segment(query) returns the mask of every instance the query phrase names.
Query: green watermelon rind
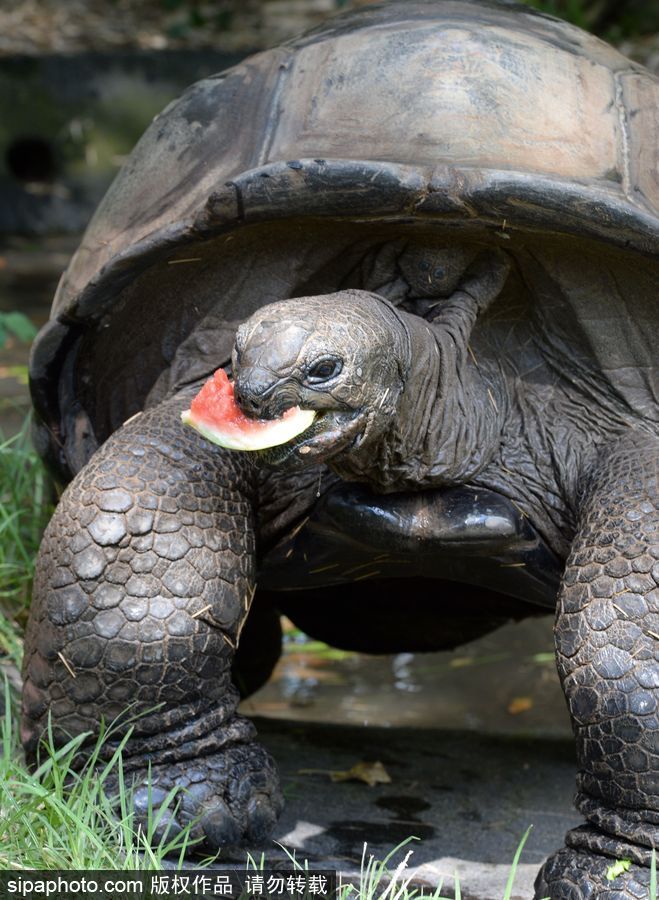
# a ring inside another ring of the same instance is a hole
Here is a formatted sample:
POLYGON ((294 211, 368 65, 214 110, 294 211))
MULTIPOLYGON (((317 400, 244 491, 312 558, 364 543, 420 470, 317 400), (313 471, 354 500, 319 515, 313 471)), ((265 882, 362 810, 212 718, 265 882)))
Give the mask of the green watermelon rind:
POLYGON ((181 413, 181 419, 184 424, 193 428, 213 444, 230 450, 248 452, 265 449, 287 443, 307 430, 311 425, 316 415, 314 411, 301 409, 296 406, 294 414, 274 420, 264 427, 266 423, 259 420, 258 424, 262 427, 252 432, 242 434, 234 429, 224 431, 196 416, 188 409, 181 413))

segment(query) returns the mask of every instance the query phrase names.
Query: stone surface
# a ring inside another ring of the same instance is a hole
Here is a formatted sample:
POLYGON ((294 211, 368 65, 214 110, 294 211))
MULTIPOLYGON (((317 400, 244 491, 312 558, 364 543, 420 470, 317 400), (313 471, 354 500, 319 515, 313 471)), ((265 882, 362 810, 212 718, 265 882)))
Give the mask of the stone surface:
MULTIPOLYGON (((279 766, 286 806, 273 838, 309 865, 336 867, 349 880, 358 876, 364 843, 378 860, 410 836, 419 837, 394 856, 390 865, 392 871, 409 849, 413 849, 407 872, 416 881, 433 887, 444 878, 443 896, 454 896, 453 875, 458 872, 463 900, 502 900, 514 852, 529 825, 533 825, 519 865, 512 900, 526 900, 533 895, 533 881, 542 861, 562 844, 565 831, 581 820, 571 804, 574 787, 575 762, 572 741, 511 738, 465 732, 398 728, 352 727, 259 719, 257 725, 261 742, 273 754, 279 766), (334 783, 326 772, 346 770, 361 761, 381 761, 393 781, 371 787, 356 781, 334 783)), ((282 867, 289 858, 276 844, 265 851, 268 864, 282 867)), ((230 859, 245 861, 240 851, 230 859)))

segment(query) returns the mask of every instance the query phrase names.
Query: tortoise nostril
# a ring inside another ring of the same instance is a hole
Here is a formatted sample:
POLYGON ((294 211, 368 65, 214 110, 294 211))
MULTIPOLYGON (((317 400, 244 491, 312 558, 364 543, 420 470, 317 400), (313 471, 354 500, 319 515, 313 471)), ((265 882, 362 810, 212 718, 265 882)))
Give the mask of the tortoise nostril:
POLYGON ((260 398, 255 397, 248 387, 237 382, 234 389, 234 398, 238 406, 246 413, 257 417, 261 411, 261 403, 260 398))
POLYGON ((255 417, 261 417, 268 398, 277 382, 277 378, 268 370, 258 366, 242 367, 235 378, 234 387, 234 397, 237 403, 246 414, 255 417))

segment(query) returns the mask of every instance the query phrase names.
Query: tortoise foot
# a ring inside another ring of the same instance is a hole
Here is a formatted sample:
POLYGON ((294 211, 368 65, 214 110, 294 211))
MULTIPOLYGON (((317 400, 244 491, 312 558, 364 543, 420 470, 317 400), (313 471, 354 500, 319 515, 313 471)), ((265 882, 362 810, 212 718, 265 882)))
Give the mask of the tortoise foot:
POLYGON ((542 867, 535 882, 535 900, 626 900, 649 900, 650 872, 648 868, 631 863, 627 869, 615 875, 615 870, 623 866, 616 866, 617 860, 611 857, 601 856, 589 851, 564 848, 551 856, 542 867))
POLYGON ((134 806, 137 820, 146 826, 150 801, 154 819, 172 788, 178 786, 181 790, 162 816, 154 836, 157 841, 166 836, 172 838, 192 821, 191 837, 197 840, 196 848, 211 851, 226 847, 257 846, 268 840, 283 806, 277 771, 272 757, 257 743, 235 744, 215 753, 178 763, 152 766, 150 780, 145 769, 134 772, 134 806))

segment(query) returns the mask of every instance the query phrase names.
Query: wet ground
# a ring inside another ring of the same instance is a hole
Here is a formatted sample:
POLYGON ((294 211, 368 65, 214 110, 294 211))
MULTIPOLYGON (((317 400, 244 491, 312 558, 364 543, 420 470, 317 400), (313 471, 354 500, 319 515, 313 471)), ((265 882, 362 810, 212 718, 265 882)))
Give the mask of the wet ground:
POLYGON ((451 652, 379 656, 345 653, 305 640, 303 636, 291 636, 286 640, 284 653, 270 682, 242 705, 245 713, 286 719, 393 727, 402 726, 469 730, 510 735, 534 735, 538 737, 562 737, 572 733, 556 672, 552 647, 552 621, 549 617, 508 625, 487 636, 451 652))
POLYGON ((291 854, 315 867, 337 869, 347 881, 357 879, 363 851, 381 860, 403 841, 409 842, 392 857, 390 871, 412 850, 405 875, 432 892, 443 879, 442 897, 461 897, 465 900, 502 900, 513 856, 525 832, 532 825, 519 865, 510 900, 529 900, 539 866, 548 855, 562 845, 565 832, 580 821, 572 806, 575 764, 573 741, 533 738, 512 738, 455 730, 366 727, 257 719, 259 737, 278 762, 286 806, 273 836, 276 843, 266 851, 269 866, 288 866, 291 854), (372 771, 378 762, 380 775, 390 780, 370 785, 358 780, 332 780, 352 769, 372 771), (454 893, 454 874, 460 878, 461 894, 454 893))
MULTIPOLYGON (((550 616, 507 626, 453 652, 375 657, 339 651, 310 641, 289 628, 285 638, 284 654, 269 684, 242 705, 246 713, 283 719, 365 725, 460 729, 492 733, 560 737, 572 734, 553 660, 552 620, 550 616)), ((0 311, 22 310, 38 327, 46 321, 50 302, 60 274, 77 242, 77 237, 5 240, 0 247, 0 311)), ((0 426, 6 436, 20 428, 30 407, 26 381, 29 346, 12 339, 0 352, 0 426)))

